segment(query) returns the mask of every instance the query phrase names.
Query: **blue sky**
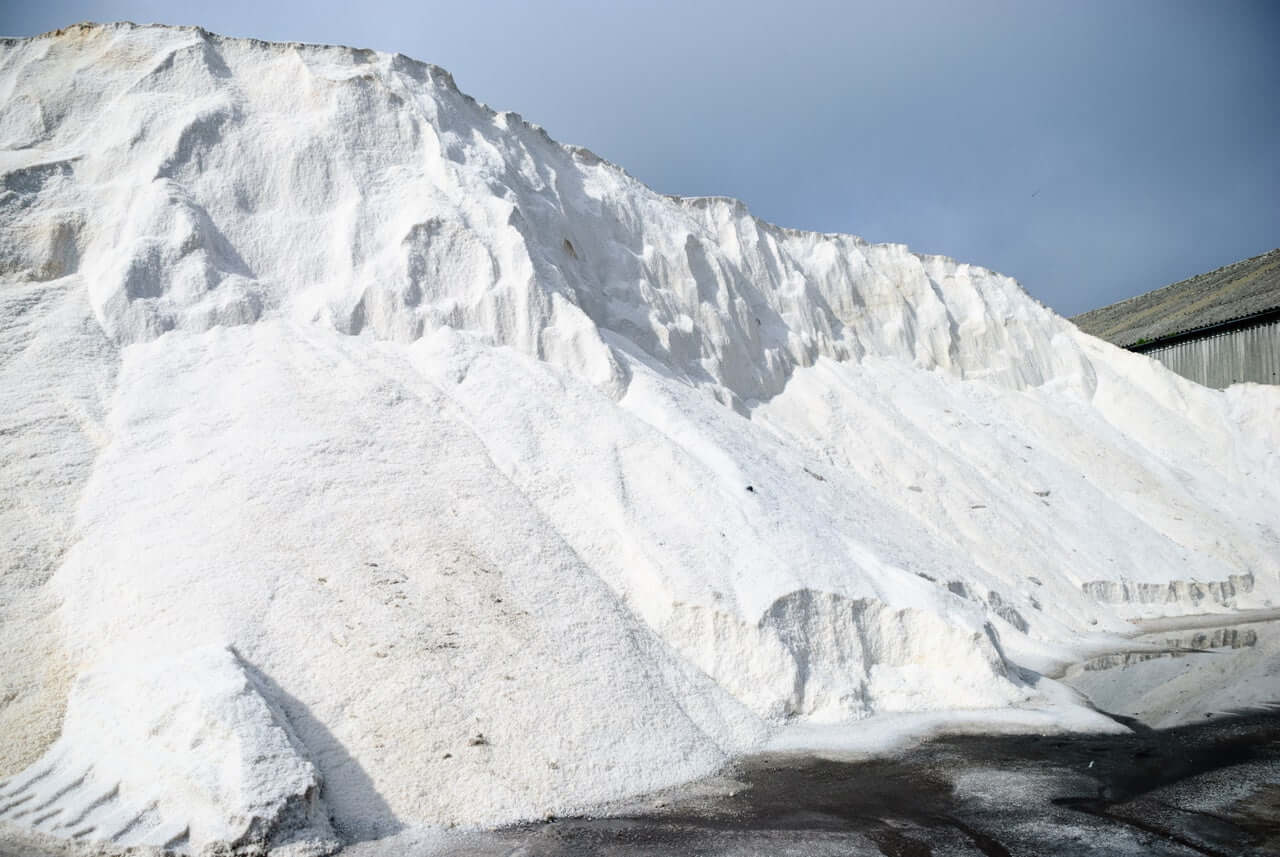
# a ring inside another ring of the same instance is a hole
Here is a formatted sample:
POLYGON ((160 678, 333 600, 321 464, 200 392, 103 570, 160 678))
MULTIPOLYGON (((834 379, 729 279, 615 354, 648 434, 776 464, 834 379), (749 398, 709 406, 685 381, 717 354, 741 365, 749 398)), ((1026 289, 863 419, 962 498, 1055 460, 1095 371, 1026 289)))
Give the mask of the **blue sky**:
POLYGON ((339 43, 405 53, 449 68, 463 90, 499 109, 515 109, 560 140, 586 145, 664 193, 735 195, 766 220, 793 227, 850 233, 975 262, 1016 276, 1032 294, 1064 314, 1073 314, 1280 246, 1280 2, 1141 0, 1010 2, 696 2, 323 2, 309 3, 62 0, 22 3, 0 2, 0 33, 25 36, 86 19, 197 24, 221 33, 270 39, 339 43))

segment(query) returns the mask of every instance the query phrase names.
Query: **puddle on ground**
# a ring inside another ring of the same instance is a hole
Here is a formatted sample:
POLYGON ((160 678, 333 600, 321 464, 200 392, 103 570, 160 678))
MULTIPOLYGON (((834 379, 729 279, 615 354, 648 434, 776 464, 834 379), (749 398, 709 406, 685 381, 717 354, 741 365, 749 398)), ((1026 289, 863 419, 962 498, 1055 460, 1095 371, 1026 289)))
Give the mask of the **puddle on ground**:
POLYGON ((1234 712, 1258 710, 1280 701, 1280 621, 1273 620, 1215 628, 1150 633, 1133 639, 1134 649, 1093 658, 1067 670, 1061 680, 1085 695, 1101 711, 1154 728, 1168 728, 1234 712))
POLYGON ((1217 649, 1235 649, 1256 647, 1259 639, 1258 629, 1253 628, 1230 627, 1179 636, 1170 636, 1166 634, 1151 634, 1137 639, 1141 642, 1148 642, 1163 647, 1163 651, 1118 653, 1099 656, 1086 661, 1076 667, 1076 671, 1096 671, 1130 667, 1153 659, 1181 657, 1193 653, 1201 653, 1217 649))

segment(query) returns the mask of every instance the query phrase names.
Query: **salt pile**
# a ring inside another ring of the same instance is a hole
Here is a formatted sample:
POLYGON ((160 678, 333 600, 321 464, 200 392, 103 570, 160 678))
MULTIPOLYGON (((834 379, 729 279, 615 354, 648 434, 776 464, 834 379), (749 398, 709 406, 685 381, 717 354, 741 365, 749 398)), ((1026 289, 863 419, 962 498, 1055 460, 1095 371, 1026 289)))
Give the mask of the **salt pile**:
POLYGON ((396 54, 221 38, 196 29, 101 25, 3 43, 0 59, 0 472, 4 573, 1 579, 0 825, 84 841, 309 853, 414 825, 490 825, 566 811, 686 780, 766 741, 784 724, 850 724, 880 712, 1033 710, 1066 724, 1094 721, 1034 669, 1069 658, 1091 633, 1123 630, 1127 618, 1271 605, 1280 592, 1280 389, 1244 385, 1213 392, 1081 333, 1001 274, 897 246, 783 229, 754 219, 739 201, 657 195, 615 166, 460 93, 446 72, 396 54))

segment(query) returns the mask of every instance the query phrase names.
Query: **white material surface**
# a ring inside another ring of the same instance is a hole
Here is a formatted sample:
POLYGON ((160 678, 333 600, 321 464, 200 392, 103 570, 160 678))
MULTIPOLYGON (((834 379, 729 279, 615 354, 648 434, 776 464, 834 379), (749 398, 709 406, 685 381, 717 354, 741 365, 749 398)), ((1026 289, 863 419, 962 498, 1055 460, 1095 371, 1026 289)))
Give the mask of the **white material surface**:
POLYGON ((113 847, 154 846, 182 853, 198 853, 222 845, 248 850, 287 845, 293 854, 328 853, 336 843, 319 799, 321 780, 291 731, 263 697, 235 655, 224 648, 190 648, 180 656, 88 672, 76 679, 60 738, 38 762, 19 775, 0 782, 0 820, 55 836, 109 841, 113 847))
MULTIPOLYGON (((62 703, 57 675, 157 660, 201 646, 235 647, 323 777, 322 799, 347 839, 387 834, 405 825, 489 825, 573 809, 702 775, 791 723, 850 724, 873 713, 1032 708, 1029 722, 1090 723, 1030 668, 1071 659, 1095 632, 1124 630, 1126 618, 1272 605, 1280 592, 1280 389, 1247 386, 1212 392, 1079 332, 1002 275, 903 248, 773 227, 733 200, 665 198, 584 150, 562 146, 512 113, 494 113, 459 92, 442 69, 367 51, 225 39, 194 30, 111 25, 4 43, 0 56, 0 372, 5 372, 0 523, 14 570, 5 574, 0 642, 17 657, 0 719, 11 774, 45 751, 62 703)), ((93 693, 104 719, 132 698, 128 673, 93 693)), ((70 743, 77 765, 94 765, 92 744, 70 743)))

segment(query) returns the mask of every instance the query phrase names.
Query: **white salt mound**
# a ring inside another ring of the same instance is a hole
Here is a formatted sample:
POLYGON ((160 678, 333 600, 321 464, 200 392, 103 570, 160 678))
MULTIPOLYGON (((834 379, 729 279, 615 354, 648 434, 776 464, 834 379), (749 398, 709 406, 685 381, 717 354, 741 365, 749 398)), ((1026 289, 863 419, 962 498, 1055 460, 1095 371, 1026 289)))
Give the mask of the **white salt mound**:
POLYGON ((459 93, 446 72, 396 54, 221 38, 195 29, 105 25, 4 42, 0 48, 0 567, 0 826, 107 848, 147 842, 189 852, 314 851, 416 825, 491 825, 577 809, 705 774, 791 725, 848 725, 875 713, 1029 709, 1068 725, 1089 722, 1037 668, 1070 659, 1088 635, 1125 629, 1127 618, 1269 606, 1280 596, 1280 389, 1243 385, 1213 392, 1083 334, 1000 274, 901 247, 783 229, 757 220, 736 200, 660 196, 603 160, 459 93))
POLYGON ((61 735, 40 762, 0 785, 0 802, 9 820, 60 836, 76 837, 91 833, 123 846, 150 846, 201 850, 224 843, 241 850, 279 844, 280 832, 291 841, 293 853, 327 853, 336 843, 319 803, 320 777, 286 722, 260 692, 231 651, 215 647, 191 649, 176 657, 158 657, 143 665, 131 664, 82 673, 72 690, 61 735))

